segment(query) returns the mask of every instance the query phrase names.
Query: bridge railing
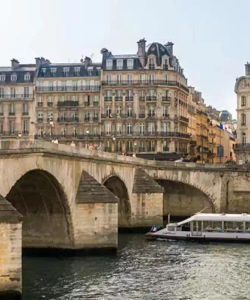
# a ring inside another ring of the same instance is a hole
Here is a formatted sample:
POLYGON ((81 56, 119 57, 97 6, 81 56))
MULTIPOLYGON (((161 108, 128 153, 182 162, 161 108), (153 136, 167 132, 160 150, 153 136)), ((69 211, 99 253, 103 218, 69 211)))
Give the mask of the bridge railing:
POLYGON ((60 155, 60 154, 79 157, 83 159, 87 159, 109 161, 113 163, 116 162, 127 164, 131 164, 140 166, 145 167, 149 167, 159 169, 166 168, 189 169, 210 170, 214 169, 218 170, 247 169, 247 167, 243 165, 238 165, 216 164, 201 164, 190 162, 183 162, 161 161, 149 160, 141 158, 126 156, 114 153, 99 151, 101 150, 90 150, 73 145, 57 144, 41 140, 27 140, 17 139, 15 140, 0 140, 0 156, 4 154, 10 154, 14 153, 18 154, 25 153, 35 153, 39 152, 44 153, 52 153, 60 155))

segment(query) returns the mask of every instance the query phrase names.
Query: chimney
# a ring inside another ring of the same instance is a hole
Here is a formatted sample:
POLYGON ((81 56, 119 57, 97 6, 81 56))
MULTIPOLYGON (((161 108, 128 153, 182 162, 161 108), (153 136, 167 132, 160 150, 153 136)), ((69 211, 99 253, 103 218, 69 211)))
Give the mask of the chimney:
POLYGON ((172 55, 173 57, 173 45, 175 45, 171 42, 167 42, 169 43, 165 44, 165 46, 167 49, 171 57, 172 55))
POLYGON ((11 61, 11 67, 14 69, 19 67, 19 61, 18 60, 13 58, 11 61))
POLYGON ((245 74, 246 76, 250 76, 250 63, 247 62, 247 64, 245 64, 245 74))
POLYGON ((92 62, 91 58, 86 56, 84 59, 83 63, 84 63, 86 69, 92 62))
POLYGON ((137 54, 141 63, 141 64, 144 68, 146 60, 146 50, 145 52, 146 46, 146 41, 144 37, 143 39, 141 39, 137 42, 138 44, 138 50, 137 54))

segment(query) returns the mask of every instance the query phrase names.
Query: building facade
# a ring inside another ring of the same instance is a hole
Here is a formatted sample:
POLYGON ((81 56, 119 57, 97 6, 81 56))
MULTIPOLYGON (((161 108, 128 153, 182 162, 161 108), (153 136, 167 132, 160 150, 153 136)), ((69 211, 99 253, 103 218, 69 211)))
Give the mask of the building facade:
POLYGON ((205 162, 213 162, 213 134, 211 128, 211 120, 214 116, 209 114, 201 93, 189 86, 178 60, 173 52, 173 43, 169 42, 164 45, 156 42, 146 45, 146 40, 142 39, 137 42, 137 52, 133 54, 116 55, 104 47, 101 51, 103 62, 95 63, 87 56, 78 63, 52 63, 47 59, 41 57, 36 59, 35 64, 20 64, 17 60, 13 59, 10 67, 0 67, 0 132, 1 138, 18 138, 22 137, 43 139, 95 149, 154 159, 177 159, 181 157, 187 157, 191 160, 205 162))
POLYGON ((248 62, 245 66, 245 76, 241 76, 241 77, 236 79, 235 90, 236 95, 237 93, 237 143, 235 147, 235 151, 237 156, 237 160, 241 163, 250 162, 250 65, 248 62))

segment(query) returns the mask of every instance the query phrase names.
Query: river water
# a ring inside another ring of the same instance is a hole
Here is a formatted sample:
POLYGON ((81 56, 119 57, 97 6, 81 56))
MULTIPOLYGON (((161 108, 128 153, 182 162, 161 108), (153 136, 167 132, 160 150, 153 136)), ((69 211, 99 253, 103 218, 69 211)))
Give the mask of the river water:
POLYGON ((250 299, 250 244, 240 244, 199 243, 179 241, 146 241, 143 234, 120 234, 119 239, 119 249, 117 255, 106 256, 64 257, 23 257, 23 300, 56 299, 156 299, 209 299, 214 300, 221 299, 226 300, 235 299, 239 300, 250 299))

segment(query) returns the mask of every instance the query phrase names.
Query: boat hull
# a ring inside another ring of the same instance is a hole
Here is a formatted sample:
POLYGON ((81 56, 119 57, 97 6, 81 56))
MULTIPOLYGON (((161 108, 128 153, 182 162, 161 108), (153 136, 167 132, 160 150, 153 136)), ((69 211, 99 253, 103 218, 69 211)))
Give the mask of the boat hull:
POLYGON ((220 242, 239 243, 250 243, 250 238, 236 237, 225 237, 205 236, 207 235, 199 236, 191 236, 193 235, 186 236, 170 235, 166 234, 148 233, 147 232, 146 236, 148 240, 166 239, 167 240, 178 240, 191 241, 210 242, 220 242))

